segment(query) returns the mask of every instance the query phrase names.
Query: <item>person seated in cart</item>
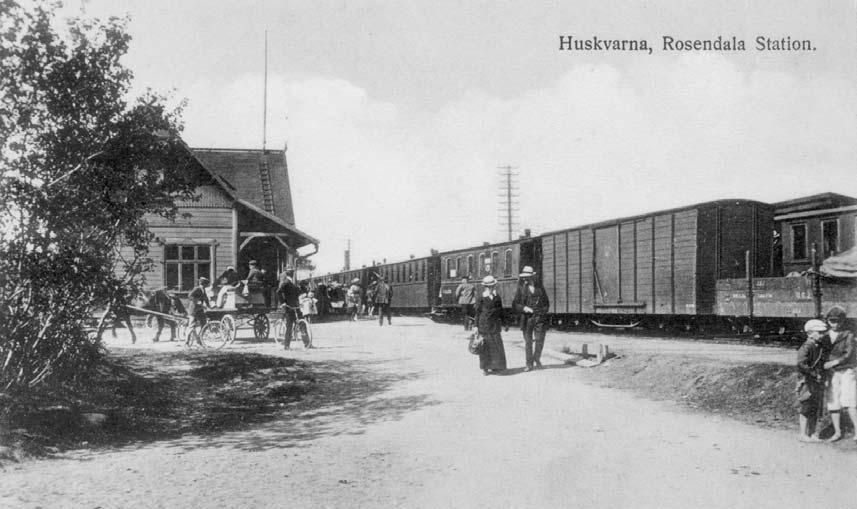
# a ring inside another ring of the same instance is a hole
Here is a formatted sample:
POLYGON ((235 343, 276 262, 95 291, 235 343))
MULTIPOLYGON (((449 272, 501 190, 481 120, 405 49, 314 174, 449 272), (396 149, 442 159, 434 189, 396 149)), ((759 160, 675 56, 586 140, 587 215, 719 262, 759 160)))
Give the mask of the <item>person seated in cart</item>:
POLYGON ((205 308, 211 308, 211 305, 206 292, 206 288, 209 284, 209 279, 205 277, 200 277, 198 286, 192 289, 188 296, 189 300, 188 314, 190 319, 188 326, 188 336, 186 342, 187 346, 190 346, 190 333, 194 328, 199 327, 201 332, 202 327, 206 322, 205 308))
POLYGON ((217 282, 220 286, 216 301, 216 306, 222 308, 224 305, 228 291, 232 290, 234 291, 240 283, 240 278, 233 266, 228 266, 226 270, 221 274, 217 280, 217 282))

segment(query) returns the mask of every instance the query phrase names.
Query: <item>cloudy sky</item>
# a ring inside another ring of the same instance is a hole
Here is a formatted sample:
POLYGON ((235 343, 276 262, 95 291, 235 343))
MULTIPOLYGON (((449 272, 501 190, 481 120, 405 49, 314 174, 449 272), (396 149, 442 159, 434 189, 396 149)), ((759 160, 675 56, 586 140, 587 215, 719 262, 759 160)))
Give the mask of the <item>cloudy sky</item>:
POLYGON ((297 226, 321 240, 321 251, 314 258, 321 272, 341 270, 347 239, 351 239, 353 265, 427 255, 430 248, 449 249, 505 239, 499 222, 498 165, 513 165, 520 176, 519 224, 537 232, 716 199, 737 198, 776 201, 829 190, 857 196, 857 1, 760 0, 707 2, 586 0, 544 1, 358 1, 72 0, 64 12, 94 16, 130 14, 133 42, 125 63, 134 70, 137 89, 175 90, 176 98, 187 98, 184 139, 193 147, 262 148, 264 30, 268 31, 268 147, 279 148, 286 144, 297 226), (653 52, 559 51, 559 36, 579 38, 646 40, 653 52), (663 51, 663 36, 684 40, 738 37, 745 42, 746 51, 663 51), (760 52, 755 49, 756 36, 810 40, 814 50, 803 52, 760 52))

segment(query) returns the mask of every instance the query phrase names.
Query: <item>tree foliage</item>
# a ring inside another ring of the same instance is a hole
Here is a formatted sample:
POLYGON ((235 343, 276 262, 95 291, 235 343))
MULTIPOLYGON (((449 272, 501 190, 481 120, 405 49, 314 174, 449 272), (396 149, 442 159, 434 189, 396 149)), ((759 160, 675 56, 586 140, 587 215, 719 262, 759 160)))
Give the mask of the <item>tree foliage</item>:
POLYGON ((181 130, 181 105, 169 109, 167 97, 149 91, 131 99, 132 73, 120 62, 130 43, 125 19, 71 19, 59 30, 55 6, 24 8, 14 0, 0 0, 0 236, 0 390, 30 386, 51 378, 64 378, 80 372, 98 356, 97 342, 86 335, 87 320, 114 295, 134 288, 147 265, 147 246, 151 239, 145 218, 148 214, 175 217, 175 198, 191 198, 193 185, 192 160, 177 135, 181 130))

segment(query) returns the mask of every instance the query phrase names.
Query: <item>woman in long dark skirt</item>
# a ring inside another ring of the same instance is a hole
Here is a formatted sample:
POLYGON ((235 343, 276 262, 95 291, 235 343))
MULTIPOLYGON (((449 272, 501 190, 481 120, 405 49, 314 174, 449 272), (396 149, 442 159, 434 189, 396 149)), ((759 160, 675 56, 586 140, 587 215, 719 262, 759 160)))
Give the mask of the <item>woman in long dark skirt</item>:
POLYGON ((479 356, 480 360, 480 367, 483 371, 483 375, 502 372, 506 369, 506 361, 505 352, 501 336, 501 329, 504 317, 503 308, 500 295, 495 290, 496 281, 493 276, 488 275, 482 281, 483 290, 477 299, 476 306, 476 317, 477 333, 483 337, 484 347, 479 356))

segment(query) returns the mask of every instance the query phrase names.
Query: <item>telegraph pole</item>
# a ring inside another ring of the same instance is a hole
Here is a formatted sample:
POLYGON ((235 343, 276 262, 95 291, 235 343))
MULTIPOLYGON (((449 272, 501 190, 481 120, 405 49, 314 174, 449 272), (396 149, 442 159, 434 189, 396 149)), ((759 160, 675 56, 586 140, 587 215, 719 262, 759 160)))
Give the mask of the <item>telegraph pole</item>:
POLYGON ((513 232, 518 225, 517 220, 519 191, 517 167, 508 165, 504 166, 499 166, 499 190, 498 195, 500 207, 498 211, 500 214, 500 225, 507 234, 510 241, 513 239, 513 232))

